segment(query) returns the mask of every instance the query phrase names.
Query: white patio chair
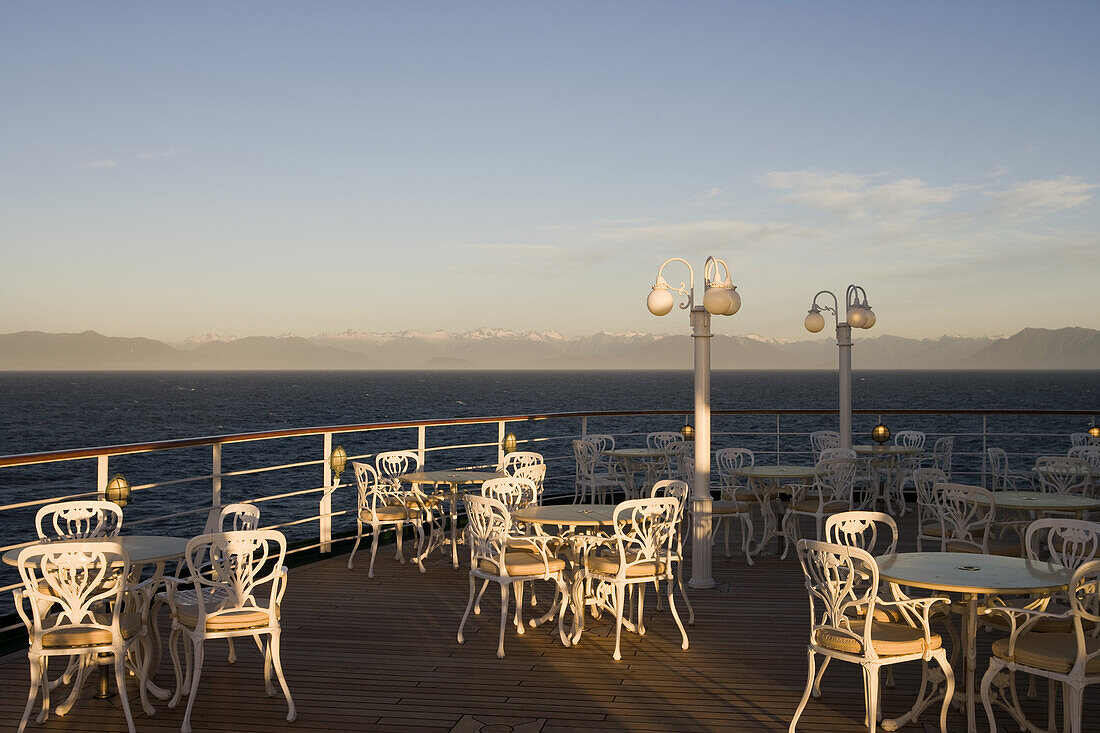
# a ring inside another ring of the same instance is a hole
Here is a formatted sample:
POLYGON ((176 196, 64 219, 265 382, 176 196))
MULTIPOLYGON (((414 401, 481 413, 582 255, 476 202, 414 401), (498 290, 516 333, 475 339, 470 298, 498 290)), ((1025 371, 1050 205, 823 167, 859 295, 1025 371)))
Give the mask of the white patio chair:
POLYGON ((1084 445, 1071 447, 1067 452, 1067 457, 1085 460, 1090 466, 1093 471, 1100 471, 1100 445, 1084 445))
POLYGON ((119 536, 123 519, 122 509, 115 503, 103 500, 77 500, 47 504, 41 507, 36 513, 35 526, 40 540, 67 540, 119 536))
POLYGON ((743 448, 725 448, 715 452, 715 467, 719 485, 720 498, 712 502, 712 544, 716 541, 720 528, 725 527, 725 557, 731 557, 730 542, 730 533, 731 525, 736 518, 741 524, 742 548, 748 565, 754 565, 750 547, 754 531, 753 522, 753 508, 759 502, 771 501, 768 497, 757 497, 745 480, 733 475, 734 471, 741 468, 754 466, 755 458, 751 450, 743 448))
POLYGON ((1050 680, 1051 688, 1049 722, 1053 724, 1054 685, 1061 684, 1063 694, 1064 728, 1075 733, 1085 731, 1082 715, 1083 692, 1086 687, 1100 682, 1100 560, 1092 560, 1077 566, 1069 585, 1069 609, 1056 614, 1045 610, 1002 606, 990 609, 990 613, 1006 617, 1010 631, 1010 637, 993 642, 989 667, 982 680, 980 690, 991 733, 996 733, 997 727, 992 708, 994 701, 1009 710, 1023 729, 1037 733, 1039 729, 1022 717, 1013 684, 1008 698, 1003 694, 1007 685, 997 685, 997 698, 994 689, 1002 670, 1010 673, 1023 672, 1050 680), (1044 623, 1067 622, 1072 626, 1067 630, 1040 631, 1038 627, 1044 623))
POLYGON ((532 464, 534 465, 521 466, 514 469, 512 475, 518 478, 523 478, 529 480, 534 484, 536 489, 537 503, 541 503, 541 500, 547 468, 545 464, 532 464))
POLYGON ((894 445, 899 446, 924 449, 926 441, 926 435, 923 431, 909 430, 903 430, 897 432, 894 436, 894 445))
POLYGON ((790 484, 792 496, 782 520, 782 528, 787 541, 782 557, 785 558, 790 548, 799 536, 800 516, 813 517, 815 524, 815 539, 823 538, 824 520, 827 515, 853 510, 854 480, 860 468, 860 461, 850 458, 834 458, 821 461, 816 466, 813 484, 790 484))
POLYGON ((617 490, 624 490, 625 483, 611 463, 603 460, 601 442, 597 440, 573 440, 573 446, 577 469, 575 488, 574 504, 587 502, 592 503, 607 503, 617 490))
POLYGON ((530 451, 514 451, 505 455, 499 470, 508 475, 515 475, 515 471, 520 468, 539 465, 545 465, 545 460, 541 453, 530 451))
POLYGON ((996 508, 994 493, 983 488, 951 483, 935 484, 935 510, 941 526, 941 551, 996 555, 1018 557, 1022 555, 1021 541, 1004 539, 994 535, 994 523, 996 508))
POLYGON ((1035 472, 1040 490, 1050 493, 1085 495, 1091 495, 1091 484, 1090 467, 1087 461, 1081 458, 1073 458, 1066 456, 1041 456, 1036 459, 1035 472))
POLYGON ((910 661, 921 661, 925 666, 918 698, 912 709, 885 728, 891 730, 917 718, 930 703, 926 681, 928 677, 927 662, 935 659, 946 679, 946 688, 940 714, 940 730, 946 733, 947 714, 954 691, 954 677, 939 635, 931 630, 931 611, 943 599, 925 598, 885 601, 879 595, 879 570, 874 558, 863 549, 804 539, 797 542, 797 553, 805 575, 810 604, 810 641, 808 645, 809 667, 805 689, 789 727, 789 732, 794 733, 798 721, 819 681, 816 671, 816 656, 858 664, 863 670, 866 723, 870 733, 874 733, 881 718, 879 670, 883 667, 910 661), (902 621, 892 622, 878 620, 883 610, 897 613, 902 621))
POLYGON ((897 522, 889 515, 881 512, 867 511, 848 511, 828 516, 825 523, 825 541, 836 544, 863 549, 873 556, 896 554, 898 535, 897 522))
POLYGON ((1092 436, 1089 432, 1075 432, 1070 434, 1070 441, 1071 447, 1093 445, 1100 446, 1100 438, 1092 436))
POLYGON ((992 491, 1007 490, 1029 490, 1034 488, 1034 473, 1014 471, 1009 468, 1007 453, 1001 448, 987 448, 987 454, 991 475, 991 487, 992 491))
POLYGON ((929 461, 929 467, 936 468, 943 472, 948 479, 950 479, 955 438, 952 436, 940 437, 935 441, 929 461))
POLYGON ((681 441, 672 445, 673 455, 671 459, 672 473, 672 478, 686 482, 690 486, 694 485, 695 468, 694 459, 694 441, 681 441))
MULTIPOLYGON (((674 449, 677 443, 684 442, 681 433, 668 431, 649 432, 646 437, 646 446, 655 449, 674 449)), ((664 474, 667 479, 677 479, 675 456, 674 454, 660 461, 659 473, 664 474)))
POLYGON ((15 607, 27 630, 29 641, 30 690, 18 731, 23 732, 39 690, 42 695, 42 709, 37 722, 45 722, 49 716, 51 683, 48 678, 48 663, 51 656, 78 657, 80 664, 73 669, 76 679, 68 699, 56 709, 58 715, 65 715, 77 699, 90 670, 101 660, 99 654, 111 654, 115 680, 129 731, 135 732, 126 686, 128 669, 137 677, 142 707, 148 716, 156 713, 147 696, 146 683, 152 650, 147 637, 148 603, 154 579, 130 587, 132 566, 127 551, 117 542, 86 542, 72 541, 61 544, 49 543, 23 548, 17 562, 23 588, 14 592, 15 607))
POLYGON ((541 496, 537 486, 531 480, 517 476, 508 476, 484 481, 481 487, 482 496, 494 498, 504 504, 510 515, 517 510, 540 503, 541 496))
MULTIPOLYGON (((504 504, 494 498, 467 494, 464 498, 469 522, 465 531, 470 551, 470 587, 468 603, 457 633, 457 643, 464 643, 464 627, 475 601, 476 579, 495 582, 501 585, 501 602, 500 633, 497 654, 498 659, 504 657, 504 634, 507 622, 511 584, 540 580, 553 581, 556 587, 555 603, 560 605, 558 612, 558 632, 563 645, 569 646, 570 642, 564 630, 564 616, 568 592, 564 578, 566 562, 549 551, 547 546, 551 539, 547 537, 524 537, 525 549, 516 551, 511 545, 514 539, 510 514, 504 504)), ((517 602, 516 623, 517 634, 522 635, 524 631, 521 614, 522 603, 517 602)))
POLYGON ((949 483, 944 471, 934 467, 918 468, 914 473, 914 485, 916 490, 917 508, 917 551, 923 551, 923 543, 927 540, 937 545, 941 544, 943 530, 939 517, 939 513, 936 503, 935 485, 949 483))
MULTIPOLYGON (((683 541, 686 524, 685 520, 691 500, 690 488, 685 482, 677 480, 663 480, 655 483, 651 490, 650 498, 674 498, 678 503, 676 515, 674 520, 675 536, 672 552, 664 559, 675 568, 676 581, 683 599, 689 611, 688 625, 694 625, 694 611, 683 580, 683 541)), ((658 589, 658 604, 660 603, 659 588, 658 589)))
POLYGON ((414 502, 413 508, 407 505, 411 492, 402 489, 398 481, 381 479, 375 469, 366 463, 353 462, 352 466, 357 486, 356 539, 348 560, 348 568, 352 570, 354 556, 362 539, 364 526, 370 526, 372 532, 371 559, 368 571, 368 578, 374 578, 373 570, 380 534, 385 526, 394 526, 396 542, 396 557, 403 565, 405 561, 402 548, 404 525, 411 524, 417 535, 417 552, 413 562, 418 565, 421 573, 426 573, 422 553, 425 539, 423 527, 427 520, 422 505, 427 503, 422 500, 414 502))
POLYGON ((673 497, 628 500, 618 504, 613 513, 614 536, 603 541, 590 543, 585 546, 582 557, 583 576, 595 584, 599 604, 616 616, 616 637, 613 660, 621 660, 620 640, 628 586, 637 586, 637 622, 631 625, 639 635, 644 635, 644 598, 646 585, 666 581, 668 607, 682 635, 681 648, 686 650, 689 644, 687 634, 676 610, 672 590, 673 574, 671 564, 665 559, 671 557, 675 549, 677 502, 673 497))
POLYGON ((839 432, 828 430, 810 432, 809 440, 815 466, 821 460, 820 455, 823 450, 827 449, 840 447, 840 436, 839 432))
POLYGON ((176 706, 187 688, 188 700, 181 729, 182 733, 191 733, 190 719, 201 679, 204 656, 203 643, 208 639, 232 638, 241 636, 268 637, 264 653, 264 676, 267 695, 277 694, 270 677, 273 667, 288 706, 287 721, 296 720, 296 709, 281 666, 281 601, 287 585, 287 570, 284 566, 286 543, 284 535, 277 530, 250 530, 201 535, 188 541, 185 555, 189 576, 187 580, 166 578, 173 621, 170 648, 176 679, 176 691, 169 703, 170 709, 176 706), (183 637, 185 646, 186 670, 181 672, 177 642, 183 637), (179 596, 175 592, 188 586, 194 591, 194 596, 179 596))

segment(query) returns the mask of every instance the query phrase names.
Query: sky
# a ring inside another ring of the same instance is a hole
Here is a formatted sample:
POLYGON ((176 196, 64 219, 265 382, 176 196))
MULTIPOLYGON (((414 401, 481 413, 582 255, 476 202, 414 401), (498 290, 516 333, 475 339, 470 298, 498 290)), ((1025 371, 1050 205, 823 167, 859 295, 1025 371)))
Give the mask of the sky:
MULTIPOLYGON (((677 256, 692 262, 701 300, 704 261, 711 255, 725 260, 744 303, 738 315, 713 319, 716 333, 798 339, 814 292, 863 285, 878 319, 869 336, 1009 335, 1027 327, 1100 326, 1100 43, 1100 2, 417 2, 326 2, 50 3, 0 1, 0 332, 40 330, 179 340, 197 334, 265 335, 499 327, 520 331, 689 333, 687 315, 651 316, 644 304, 662 261, 677 256)), ((673 284, 688 280, 687 268, 673 262, 664 275, 673 284)))

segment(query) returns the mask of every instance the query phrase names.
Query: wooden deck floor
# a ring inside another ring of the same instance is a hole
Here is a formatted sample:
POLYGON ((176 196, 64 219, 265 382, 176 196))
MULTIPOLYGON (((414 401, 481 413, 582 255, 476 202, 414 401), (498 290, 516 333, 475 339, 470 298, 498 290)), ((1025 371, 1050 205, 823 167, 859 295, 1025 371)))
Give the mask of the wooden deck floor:
MULTIPOLYGON (((425 576, 394 561, 391 548, 380 548, 375 579, 367 580, 368 553, 359 553, 354 571, 346 569, 346 554, 292 570, 283 612, 284 666, 298 710, 298 721, 287 724, 285 701, 264 695, 261 658, 254 646, 238 643, 239 662, 227 665, 224 643, 211 641, 192 720, 195 731, 548 731, 611 730, 654 731, 785 731, 805 683, 808 624, 802 577, 797 561, 765 556, 752 568, 717 551, 713 572, 719 588, 690 592, 697 616, 687 652, 680 649, 678 632, 667 611, 650 608, 645 637, 623 632, 622 661, 612 662, 613 630, 603 621, 592 621, 579 646, 567 649, 560 644, 554 626, 506 634, 506 659, 495 658, 500 593, 487 592, 481 617, 470 617, 463 646, 454 638, 467 598, 468 576, 435 555, 425 576)), ((811 700, 798 730, 834 733, 864 730, 860 675, 855 666, 836 663, 828 669, 821 700, 811 700)), ((29 731, 125 731, 122 709, 91 698, 92 683, 75 709, 62 719, 53 714, 45 724, 29 721, 29 731)), ((26 698, 28 681, 26 658, 21 653, 0 664, 0 730, 15 730, 26 698)), ((904 713, 915 695, 919 664, 900 665, 895 689, 885 691, 884 710, 887 717, 904 713)), ((158 700, 154 717, 145 716, 131 693, 138 731, 179 731, 184 704, 174 711, 158 700)), ((1085 730, 1100 731, 1100 689, 1086 695, 1085 730)), ((1027 704, 1033 720, 1045 726, 1045 700, 1027 704)), ((936 715, 931 709, 912 730, 935 730, 936 715)), ((156 679, 171 686, 171 667, 166 658, 156 679)), ((966 730, 960 713, 951 711, 949 730, 966 730)), ((903 526, 904 536, 913 536, 911 517, 903 526)), ((1012 723, 1001 715, 999 725, 1012 723)))

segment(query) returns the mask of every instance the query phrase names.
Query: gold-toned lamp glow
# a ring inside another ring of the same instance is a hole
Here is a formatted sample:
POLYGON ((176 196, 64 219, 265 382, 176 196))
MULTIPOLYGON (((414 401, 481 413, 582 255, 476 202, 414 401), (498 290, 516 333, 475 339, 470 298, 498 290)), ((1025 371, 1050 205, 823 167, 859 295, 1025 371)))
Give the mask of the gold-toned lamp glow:
POLYGON ((106 485, 104 495, 107 501, 113 502, 121 508, 125 507, 129 503, 131 496, 131 486, 125 477, 120 473, 116 473, 106 485))
POLYGON ((882 446, 890 439, 891 435, 889 428, 883 424, 877 424, 872 430, 871 435, 872 439, 882 446))
POLYGON ((1087 431, 1088 434, 1094 438, 1100 438, 1100 426, 1092 425, 1087 431))
POLYGON ((679 431, 681 436, 683 440, 689 442, 694 440, 695 431, 692 425, 686 423, 679 431))
POLYGON ((508 454, 516 451, 518 443, 517 439, 514 433, 510 432, 505 435, 505 436, 501 443, 504 453, 508 454))
POLYGON ((335 475, 335 482, 339 483, 340 477, 346 466, 347 460, 347 455, 345 449, 341 446, 337 446, 332 452, 329 458, 329 464, 331 469, 335 475))

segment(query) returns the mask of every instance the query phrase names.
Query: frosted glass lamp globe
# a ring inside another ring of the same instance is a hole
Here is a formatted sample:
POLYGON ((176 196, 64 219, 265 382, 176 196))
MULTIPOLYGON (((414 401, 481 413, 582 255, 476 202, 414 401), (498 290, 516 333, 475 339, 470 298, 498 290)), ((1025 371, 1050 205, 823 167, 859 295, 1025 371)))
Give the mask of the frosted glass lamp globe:
POLYGON ((863 328, 868 320, 868 311, 858 304, 848 309, 846 316, 846 321, 852 328, 863 328))
POLYGON ((656 284, 653 288, 647 299, 647 308, 654 316, 663 316, 669 313, 672 309, 674 305, 674 295, 668 290, 667 285, 656 284))
POLYGON ((707 312, 713 315, 721 315, 732 306, 732 299, 730 295, 732 291, 720 285, 714 285, 706 289, 703 300, 703 305, 707 312))
POLYGON ((869 308, 865 308, 867 315, 867 319, 866 323, 861 327, 865 329, 869 329, 874 326, 876 321, 876 317, 873 311, 869 308))
POLYGON ((808 332, 815 333, 822 331, 825 325, 825 319, 821 312, 813 308, 807 315, 804 322, 804 326, 808 332))
POLYGON ((729 291, 731 301, 731 305, 724 313, 724 315, 731 316, 737 313, 741 306, 741 297, 736 291, 736 287, 732 286, 729 291))

